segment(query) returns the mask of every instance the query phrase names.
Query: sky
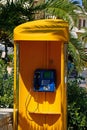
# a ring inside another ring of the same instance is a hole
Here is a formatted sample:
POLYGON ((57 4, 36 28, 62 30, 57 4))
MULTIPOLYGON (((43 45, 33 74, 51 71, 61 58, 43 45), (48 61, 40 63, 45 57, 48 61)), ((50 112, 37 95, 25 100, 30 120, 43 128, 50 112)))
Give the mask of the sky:
POLYGON ((78 5, 82 6, 82 0, 70 0, 73 2, 77 2, 78 5))

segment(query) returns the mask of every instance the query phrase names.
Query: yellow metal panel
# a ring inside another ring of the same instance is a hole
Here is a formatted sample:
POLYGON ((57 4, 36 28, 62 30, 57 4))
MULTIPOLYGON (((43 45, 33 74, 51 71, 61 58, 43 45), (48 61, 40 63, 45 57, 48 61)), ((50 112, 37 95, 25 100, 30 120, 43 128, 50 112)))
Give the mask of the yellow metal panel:
POLYGON ((66 91, 65 78, 65 70, 66 72, 65 67, 65 63, 64 59, 65 61, 64 48, 64 43, 62 43, 61 46, 61 97, 62 101, 61 99, 61 104, 62 112, 61 110, 62 116, 61 114, 62 122, 62 130, 67 130, 67 126, 66 115, 67 117, 66 112, 66 108, 67 110, 66 105, 66 91))
POLYGON ((29 40, 33 41, 31 40, 35 41, 33 40, 42 41, 40 40, 45 41, 62 41, 67 42, 69 37, 68 34, 68 23, 62 20, 58 19, 46 19, 44 20, 39 20, 25 23, 18 26, 14 29, 14 40, 18 41, 21 40, 26 41, 24 40, 29 40))
POLYGON ((14 33, 14 39, 16 42, 18 41, 20 53, 19 58, 20 63, 19 70, 19 102, 19 106, 17 106, 17 99, 16 95, 17 93, 16 88, 17 90, 17 77, 16 79, 17 67, 16 67, 18 60, 17 62, 16 51, 16 44, 15 42, 14 53, 15 53, 14 58, 14 95, 15 99, 14 106, 14 124, 16 123, 14 126, 14 130, 17 130, 16 114, 16 109, 18 109, 18 130, 66 130, 66 90, 64 80, 64 42, 68 42, 68 24, 62 20, 52 20, 47 19, 49 20, 41 20, 30 22, 25 23, 15 28, 14 33), (33 80, 34 72, 36 68, 47 69, 56 69, 57 75, 57 79, 56 91, 54 92, 34 92, 33 89, 33 80))
POLYGON ((17 104, 16 93, 17 95, 16 86, 16 44, 14 44, 14 62, 15 60, 14 65, 14 108, 13 121, 14 121, 13 124, 13 130, 16 130, 17 126, 17 104))
POLYGON ((18 126, 18 130, 24 130, 22 129, 29 130, 36 130, 40 129, 44 130, 48 129, 50 130, 55 129, 62 130, 61 111, 61 88, 62 82, 61 84, 61 79, 59 75, 61 75, 61 57, 58 55, 61 55, 61 43, 56 42, 55 41, 53 45, 53 42, 30 42, 28 45, 27 42, 21 42, 20 47, 20 67, 19 86, 19 107, 18 126), (57 81, 56 92, 34 92, 33 89, 33 76, 34 70, 37 68, 52 68, 56 69, 57 73, 57 81), (26 47, 25 45, 26 43, 26 47), (33 54, 32 52, 33 50, 33 54))

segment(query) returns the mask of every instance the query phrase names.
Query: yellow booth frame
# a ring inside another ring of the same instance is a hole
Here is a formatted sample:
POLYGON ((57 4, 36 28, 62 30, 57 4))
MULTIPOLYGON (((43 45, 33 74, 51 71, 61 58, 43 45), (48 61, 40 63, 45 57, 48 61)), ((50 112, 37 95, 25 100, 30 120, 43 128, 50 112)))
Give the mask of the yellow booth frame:
POLYGON ((60 19, 46 19, 44 20, 38 20, 30 22, 25 23, 18 26, 14 29, 14 116, 13 120, 14 130, 66 130, 67 128, 67 106, 66 85, 66 54, 66 46, 68 42, 69 38, 68 23, 60 19), (47 69, 55 69, 57 74, 56 83, 56 91, 54 92, 34 92, 33 89, 33 75, 36 68, 47 69))

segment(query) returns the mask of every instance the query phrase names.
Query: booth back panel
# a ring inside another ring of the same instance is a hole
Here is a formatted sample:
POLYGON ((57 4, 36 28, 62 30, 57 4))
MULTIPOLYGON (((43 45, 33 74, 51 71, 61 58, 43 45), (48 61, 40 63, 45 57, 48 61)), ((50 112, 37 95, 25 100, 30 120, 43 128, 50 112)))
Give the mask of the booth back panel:
POLYGON ((61 82, 61 69, 64 69, 62 68, 61 67, 61 47, 62 43, 61 42, 49 41, 29 41, 23 42, 25 41, 21 42, 19 45, 19 51, 20 49, 19 56, 19 107, 18 114, 19 112, 18 121, 18 130, 54 130, 52 129, 58 130, 62 130, 61 107, 61 96, 62 98, 61 87, 62 83, 61 82), (36 69, 45 70, 55 70, 56 75, 55 76, 55 89, 53 92, 47 91, 35 91, 34 86, 34 73, 36 69))

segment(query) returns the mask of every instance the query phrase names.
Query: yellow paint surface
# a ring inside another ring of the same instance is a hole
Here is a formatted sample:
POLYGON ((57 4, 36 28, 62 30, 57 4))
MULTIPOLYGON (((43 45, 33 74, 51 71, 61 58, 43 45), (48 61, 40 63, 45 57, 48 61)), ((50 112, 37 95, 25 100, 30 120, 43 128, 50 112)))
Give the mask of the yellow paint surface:
MULTIPOLYGON (((18 111, 18 122, 17 129, 14 124, 14 130, 62 130, 66 130, 66 121, 65 117, 66 113, 66 91, 64 83, 64 42, 68 42, 68 24, 61 20, 37 20, 39 21, 30 22, 23 24, 19 26, 14 30, 14 33, 15 47, 17 42, 19 45, 19 76, 18 85, 16 85, 16 74, 17 72, 15 70, 14 79, 14 89, 15 91, 17 87, 19 87, 18 100, 17 98, 19 105, 17 106, 15 102, 14 104, 14 108, 16 109, 17 107, 18 111), (56 81, 56 91, 54 92, 34 92, 33 89, 33 84, 34 72, 37 68, 46 69, 56 69, 57 76, 56 81)), ((15 110, 14 111, 14 122, 16 122, 16 117, 15 110)), ((16 61, 17 57, 15 56, 15 62, 14 64, 16 70, 16 66, 17 62, 16 61)), ((16 50, 15 52, 14 56, 15 54, 16 55, 16 50)))
POLYGON ((51 19, 48 19, 44 20, 39 20, 31 22, 27 22, 23 24, 20 25, 14 29, 14 40, 24 40, 22 41, 26 40, 30 41, 29 40, 35 41, 34 40, 42 41, 41 40, 45 41, 49 40, 47 41, 57 41, 55 40, 67 42, 69 38, 68 35, 68 23, 62 20, 56 19, 55 20, 51 19))

